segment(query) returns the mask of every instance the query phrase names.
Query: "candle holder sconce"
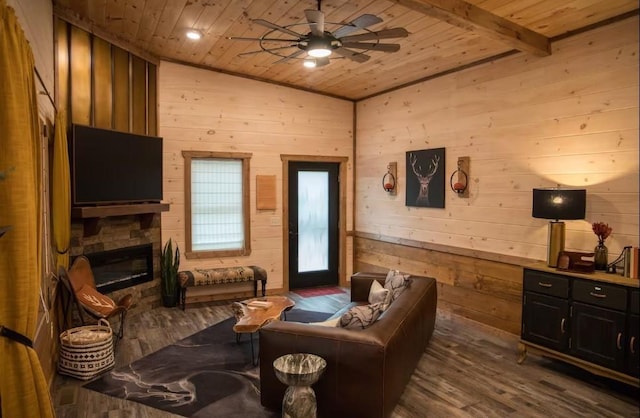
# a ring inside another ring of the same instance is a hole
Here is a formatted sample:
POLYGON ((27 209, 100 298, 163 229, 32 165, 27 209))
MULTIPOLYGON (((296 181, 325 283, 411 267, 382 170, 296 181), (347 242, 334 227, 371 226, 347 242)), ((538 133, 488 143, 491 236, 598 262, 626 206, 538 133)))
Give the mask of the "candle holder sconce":
POLYGON ((396 180, 397 172, 397 162, 390 162, 387 167, 387 172, 383 175, 382 182, 382 186, 384 190, 390 194, 395 195, 396 193, 396 188, 397 184, 396 180))
POLYGON ((459 157, 457 163, 457 168, 452 174, 450 178, 450 186, 453 191, 460 197, 465 198, 469 198, 469 171, 470 157, 459 157))

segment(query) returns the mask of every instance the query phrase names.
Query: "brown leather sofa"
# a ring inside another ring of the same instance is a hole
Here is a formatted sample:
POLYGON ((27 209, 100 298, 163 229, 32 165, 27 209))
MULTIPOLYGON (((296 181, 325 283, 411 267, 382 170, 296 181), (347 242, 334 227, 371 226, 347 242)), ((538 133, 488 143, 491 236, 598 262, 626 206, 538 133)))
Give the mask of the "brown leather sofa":
MULTIPOLYGON (((278 381, 273 370, 273 361, 280 356, 291 353, 313 353, 325 359, 327 364, 324 374, 314 386, 319 417, 360 417, 373 418, 390 416, 426 347, 433 332, 436 318, 437 290, 435 278, 411 276, 411 283, 380 317, 375 323, 363 330, 357 330, 281 321, 275 321, 260 329, 260 366, 261 402, 263 406, 273 409, 280 409, 286 387, 278 381)), ((384 283, 385 274, 359 273, 351 278, 351 304, 340 310, 333 317, 340 315, 352 305, 366 303, 372 279, 384 283)))

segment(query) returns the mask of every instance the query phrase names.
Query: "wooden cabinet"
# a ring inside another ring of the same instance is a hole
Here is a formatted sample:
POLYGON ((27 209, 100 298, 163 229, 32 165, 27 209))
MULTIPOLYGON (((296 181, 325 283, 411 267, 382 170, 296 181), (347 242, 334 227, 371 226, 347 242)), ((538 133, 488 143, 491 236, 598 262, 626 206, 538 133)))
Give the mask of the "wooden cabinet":
POLYGON ((638 317, 638 282, 616 276, 606 277, 602 274, 588 275, 561 273, 548 268, 525 268, 523 276, 523 292, 522 321, 519 362, 523 362, 528 349, 584 368, 594 373, 617 379, 638 387, 638 317))
POLYGON ((629 374, 636 377, 640 376, 639 347, 638 337, 640 326, 640 315, 630 315, 629 321, 628 332, 629 337, 627 345, 628 355, 626 362, 626 369, 629 374))
POLYGON ((523 323, 521 337, 526 340, 560 351, 565 351, 569 345, 569 331, 568 327, 569 311, 568 297, 569 293, 569 282, 566 278, 535 271, 530 271, 524 275, 523 313, 523 323))
POLYGON ((630 312, 627 330, 627 349, 626 370, 631 376, 640 377, 640 343, 639 339, 640 327, 640 291, 635 290, 631 292, 629 311, 630 312))
POLYGON ((588 361, 615 370, 624 371, 624 361, 625 357, 624 342, 626 326, 626 313, 596 307, 578 302, 573 302, 571 320, 572 326, 570 354, 588 361))
POLYGON ((572 343, 570 351, 573 355, 594 363, 616 370, 625 372, 625 353, 624 340, 626 336, 626 328, 627 288, 603 283, 597 281, 574 279, 572 293, 571 317, 572 329, 571 337, 572 343))

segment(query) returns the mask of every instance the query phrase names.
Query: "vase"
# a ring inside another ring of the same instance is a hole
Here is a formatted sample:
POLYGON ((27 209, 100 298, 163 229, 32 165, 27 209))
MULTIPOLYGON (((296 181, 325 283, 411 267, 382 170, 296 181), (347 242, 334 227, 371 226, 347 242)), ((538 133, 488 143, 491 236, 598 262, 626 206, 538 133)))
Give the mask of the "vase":
POLYGON ((594 252, 594 262, 596 270, 601 270, 606 271, 608 263, 608 250, 604 243, 605 242, 599 242, 597 246, 595 247, 594 252))
POLYGON ((167 295, 163 294, 161 295, 162 303, 164 307, 169 307, 171 308, 176 306, 179 298, 177 293, 167 295))

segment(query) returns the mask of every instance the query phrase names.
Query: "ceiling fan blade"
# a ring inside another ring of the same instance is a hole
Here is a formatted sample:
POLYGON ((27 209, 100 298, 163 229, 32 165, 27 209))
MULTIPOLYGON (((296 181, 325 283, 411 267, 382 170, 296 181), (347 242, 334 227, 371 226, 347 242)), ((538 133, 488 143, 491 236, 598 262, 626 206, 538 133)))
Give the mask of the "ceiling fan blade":
POLYGON ((386 52, 397 52, 400 48, 400 44, 387 44, 371 43, 349 42, 343 42, 342 45, 343 47, 359 49, 379 51, 386 52))
POLYGON ((293 39, 271 38, 261 38, 239 37, 227 37, 225 38, 230 40, 251 41, 258 41, 279 42, 298 42, 298 39, 293 39))
POLYGON ((253 55, 264 52, 268 52, 282 50, 297 47, 297 44, 293 44, 295 45, 291 45, 280 47, 265 49, 258 50, 246 52, 238 54, 239 58, 241 56, 246 56, 253 55))
POLYGON ((324 35, 324 13, 319 10, 306 10, 304 11, 311 30, 311 33, 316 36, 320 36, 320 37, 324 35))
POLYGON ((362 53, 347 49, 347 48, 340 47, 332 51, 342 56, 351 60, 359 63, 363 63, 369 60, 371 57, 362 53))
POLYGON ((283 63, 291 59, 295 58, 300 55, 306 52, 303 50, 299 50, 287 56, 282 58, 274 63, 274 64, 283 63))
POLYGON ((374 15, 368 14, 363 14, 349 23, 336 30, 333 34, 333 37, 340 38, 349 34, 359 29, 362 29, 378 23, 382 22, 382 19, 374 15))
POLYGON ((406 29, 402 28, 394 28, 392 29, 386 29, 379 31, 375 32, 371 32, 355 35, 347 36, 339 39, 343 42, 349 42, 358 41, 375 40, 393 38, 407 37, 409 34, 406 29))
POLYGON ((256 20, 251 20, 255 23, 265 27, 283 32, 293 36, 299 39, 302 35, 295 32, 289 29, 272 23, 262 19, 254 19, 256 20))

